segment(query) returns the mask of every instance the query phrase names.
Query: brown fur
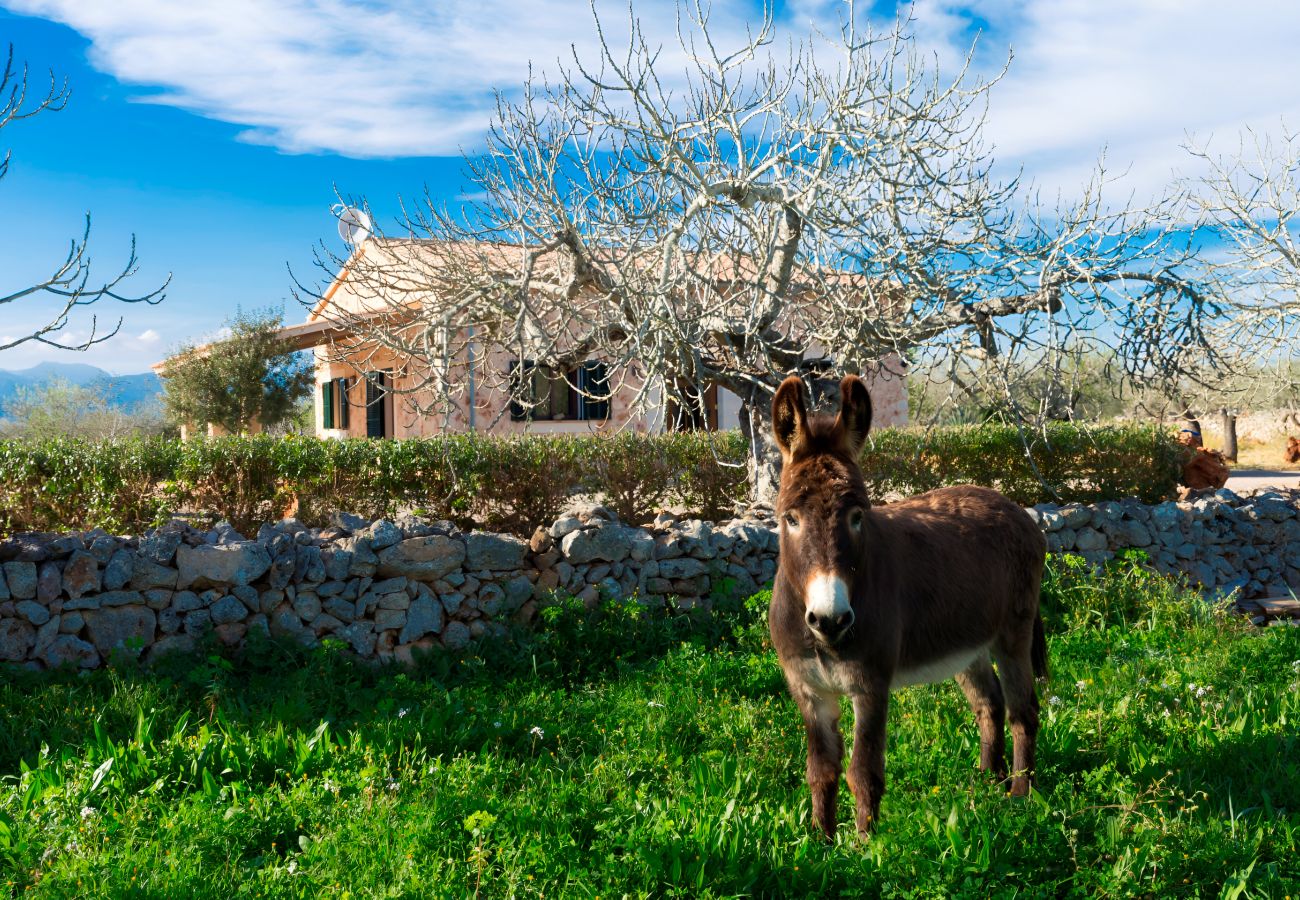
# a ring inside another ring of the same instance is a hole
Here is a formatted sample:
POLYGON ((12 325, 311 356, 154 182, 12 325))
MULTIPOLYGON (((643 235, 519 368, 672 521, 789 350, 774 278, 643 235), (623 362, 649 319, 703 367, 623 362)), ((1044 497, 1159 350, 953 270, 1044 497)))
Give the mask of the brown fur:
POLYGON ((1285 462, 1289 464, 1300 463, 1300 438, 1294 437, 1288 437, 1287 446, 1284 452, 1285 462))
POLYGON ((1010 791, 1018 796, 1028 793, 1039 719, 1034 674, 1046 675, 1046 649, 1038 605, 1047 542, 1024 510, 994 490, 970 486, 944 488, 885 507, 871 508, 857 459, 870 425, 871 405, 865 386, 853 375, 843 380, 840 416, 807 419, 800 380, 787 378, 774 398, 773 427, 785 458, 776 508, 781 529, 779 566, 770 610, 771 634, 791 692, 803 716, 808 734, 807 779, 812 792, 814 821, 828 838, 836 831, 836 801, 843 749, 838 727, 840 694, 852 696, 854 745, 847 778, 855 797, 857 830, 864 835, 875 823, 884 786, 885 725, 892 680, 957 653, 972 659, 956 676, 972 707, 981 733, 980 768, 1004 777, 1004 718, 1009 710, 1015 749, 1010 791), (834 573, 846 583, 853 623, 838 637, 818 638, 818 625, 834 630, 841 620, 809 614, 807 589, 814 572, 834 573))
POLYGON ((1200 490, 1208 488, 1219 489, 1225 485, 1231 472, 1221 452, 1202 448, 1196 448, 1191 458, 1185 463, 1180 481, 1191 490, 1200 490))

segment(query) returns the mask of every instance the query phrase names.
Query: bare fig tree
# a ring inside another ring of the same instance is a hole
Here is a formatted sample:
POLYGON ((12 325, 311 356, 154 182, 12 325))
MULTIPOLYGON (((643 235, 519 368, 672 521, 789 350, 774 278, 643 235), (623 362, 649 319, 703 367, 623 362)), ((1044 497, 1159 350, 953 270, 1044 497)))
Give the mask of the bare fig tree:
POLYGON ((1240 348, 1243 376, 1232 387, 1229 397, 1206 397, 1207 407, 1230 406, 1286 410, 1288 422, 1300 424, 1300 370, 1295 349, 1300 338, 1300 134, 1283 124, 1276 135, 1246 130, 1233 153, 1212 153, 1208 144, 1189 144, 1187 150, 1200 165, 1199 171, 1183 179, 1182 186, 1201 229, 1211 236, 1216 250, 1208 262, 1224 285, 1229 313, 1216 324, 1220 342, 1240 348))
MULTIPOLYGON (((477 366, 475 382, 530 399, 501 358, 507 355, 561 374, 592 355, 609 364, 609 390, 630 395, 640 411, 700 404, 703 388, 718 385, 741 397, 756 500, 772 497, 779 462, 768 421, 772 392, 791 372, 817 379, 849 372, 941 379, 957 394, 991 384, 1007 397, 1006 381, 1028 370, 1067 373, 1085 356, 1108 350, 1129 378, 1150 379, 1183 372, 1190 356, 1214 356, 1201 327, 1211 296, 1190 244, 1180 243, 1173 201, 1113 210, 1102 199, 1105 169, 1070 202, 1043 203, 1015 176, 1000 178, 982 138, 991 81, 973 75, 970 58, 948 77, 918 48, 905 21, 885 32, 864 30, 851 6, 838 31, 779 42, 771 18, 728 44, 701 4, 679 10, 676 46, 657 46, 634 16, 624 40, 616 40, 593 10, 599 53, 561 64, 554 80, 531 80, 516 101, 501 95, 485 151, 467 158, 470 199, 451 209, 426 194, 393 235, 379 235, 349 263, 348 285, 364 299, 350 310, 322 307, 351 338, 334 351, 355 364, 362 347, 403 359, 412 399, 424 398, 432 415, 464 401, 465 366, 477 366)), ((1025 421, 1047 419, 1052 400, 1044 396, 1039 409, 1016 404, 1025 421)), ((346 261, 323 254, 319 261, 332 274, 346 261)))
MULTIPOLYGON (((60 334, 69 324, 78 309, 105 299, 128 303, 156 304, 163 299, 166 284, 145 294, 124 293, 122 287, 138 270, 134 236, 126 264, 105 281, 93 280, 89 253, 90 217, 87 213, 81 236, 71 240, 67 255, 51 272, 36 283, 14 289, 0 286, 0 310, 20 302, 39 305, 44 301, 46 312, 38 316, 45 321, 29 333, 0 340, 0 352, 33 341, 60 349, 85 350, 116 335, 122 324, 121 318, 107 330, 101 328, 97 316, 90 316, 88 337, 67 342, 60 340, 60 334)), ((27 65, 15 66, 14 49, 10 44, 0 79, 0 130, 45 112, 56 112, 65 108, 71 92, 66 81, 61 84, 51 72, 48 87, 41 95, 29 95, 30 80, 27 65)), ((6 148, 0 162, 0 180, 7 175, 12 152, 6 148)))

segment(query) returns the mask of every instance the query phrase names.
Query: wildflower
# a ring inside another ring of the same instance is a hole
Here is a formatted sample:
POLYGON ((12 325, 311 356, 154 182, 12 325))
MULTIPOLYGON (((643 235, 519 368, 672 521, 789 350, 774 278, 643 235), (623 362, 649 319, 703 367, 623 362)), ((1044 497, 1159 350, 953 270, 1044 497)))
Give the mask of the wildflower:
POLYGON ((292 874, 296 873, 298 866, 296 860, 291 860, 288 865, 288 873, 292 874))
POLYGON ((408 714, 409 710, 408 708, 401 708, 398 712, 398 718, 404 718, 408 714))
POLYGON ((392 778, 389 778, 386 785, 387 789, 392 792, 397 792, 400 787, 400 782, 392 778))
POLYGON ((653 708, 664 708, 664 704, 659 702, 653 701, 648 701, 647 706, 653 708))
POLYGON ((1062 702, 1060 697, 1055 695, 1050 696, 1048 701, 1050 705, 1055 706, 1059 705, 1062 702))
POLYGON ((1193 692, 1197 690, 1197 685, 1194 683, 1189 683, 1188 688, 1189 692, 1193 692))
POLYGON ((535 726, 529 730, 529 734, 536 738, 541 739, 545 737, 544 731, 542 728, 535 726))
POLYGON ((502 725, 501 721, 498 720, 493 722, 493 726, 496 728, 500 728, 502 725))
POLYGON ((1085 680, 1077 680, 1076 683, 1076 689, 1080 691, 1084 691, 1087 686, 1085 680))
POLYGON ((80 811, 80 815, 83 820, 93 817, 97 811, 94 807, 87 806, 83 806, 80 811))
POLYGON ((1203 687, 1197 689, 1196 693, 1196 697, 1200 698, 1204 697, 1207 693, 1207 689, 1203 687))

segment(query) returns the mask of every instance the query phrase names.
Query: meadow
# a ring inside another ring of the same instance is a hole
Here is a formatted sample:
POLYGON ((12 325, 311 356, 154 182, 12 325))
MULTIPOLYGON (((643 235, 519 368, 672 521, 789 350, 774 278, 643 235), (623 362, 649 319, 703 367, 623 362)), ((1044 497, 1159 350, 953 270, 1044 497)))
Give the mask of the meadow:
POLYGON ((1077 559, 1054 559, 1045 589, 1052 680, 1040 686, 1043 715, 1037 792, 1013 802, 975 770, 978 746, 975 724, 955 683, 914 687, 893 694, 882 819, 869 842, 856 839, 847 789, 840 796, 840 837, 826 845, 810 829, 802 729, 766 637, 766 594, 719 604, 714 614, 669 617, 620 602, 589 612, 573 602, 552 606, 537 629, 456 657, 428 656, 414 672, 365 667, 331 645, 307 651, 265 642, 232 659, 215 653, 146 670, 128 664, 84 675, 8 672, 0 687, 0 890, 22 897, 730 897, 736 896, 1037 897, 1293 897, 1300 894, 1300 628, 1253 629, 1128 559, 1095 576, 1077 559))

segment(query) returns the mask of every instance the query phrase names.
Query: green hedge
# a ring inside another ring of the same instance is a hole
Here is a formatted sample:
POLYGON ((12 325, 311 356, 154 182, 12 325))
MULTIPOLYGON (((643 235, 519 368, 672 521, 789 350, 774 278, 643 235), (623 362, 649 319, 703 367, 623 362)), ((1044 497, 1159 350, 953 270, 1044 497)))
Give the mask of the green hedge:
MULTIPOLYGON (((159 437, 96 443, 74 440, 40 442, 0 441, 0 532, 103 528, 118 532, 137 532, 178 512, 204 512, 226 518, 245 531, 292 510, 305 521, 319 524, 336 508, 371 516, 388 515, 407 505, 463 524, 528 534, 535 525, 551 521, 576 493, 598 494, 627 521, 644 521, 662 506, 678 507, 711 519, 726 517, 746 494, 744 438, 734 432, 718 434, 624 435, 579 438, 454 436, 403 441, 331 440, 297 437, 236 437, 180 442, 159 437)), ((1024 505, 1055 499, 1081 501, 1133 496, 1156 502, 1172 494, 1181 462, 1180 449, 1168 433, 1153 428, 1056 426, 1033 438, 1033 459, 1049 488, 1040 482, 1013 427, 967 426, 932 430, 888 429, 874 433, 862 461, 876 499, 892 494, 912 494, 945 484, 976 483, 997 487, 1024 505)))
POLYGON ((945 485, 969 483, 994 487, 1023 505, 1051 502, 1089 502, 1136 497, 1152 504, 1169 498, 1176 489, 1187 452, 1169 429, 1135 425, 1081 425, 1053 422, 1045 430, 1020 432, 1015 426, 986 424, 927 429, 885 429, 873 433, 861 461, 872 494, 880 499, 890 493, 915 494, 945 485))

